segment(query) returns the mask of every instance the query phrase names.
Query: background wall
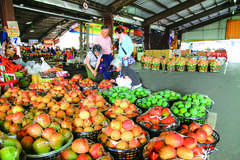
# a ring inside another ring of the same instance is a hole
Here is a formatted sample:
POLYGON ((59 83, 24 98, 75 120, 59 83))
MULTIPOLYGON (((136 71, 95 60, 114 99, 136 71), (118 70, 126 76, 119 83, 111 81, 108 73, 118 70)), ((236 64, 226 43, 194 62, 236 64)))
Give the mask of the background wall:
POLYGON ((211 24, 194 30, 189 32, 184 33, 182 36, 182 40, 224 40, 225 38, 226 28, 227 20, 232 19, 240 19, 240 16, 234 16, 229 18, 228 18, 211 24))

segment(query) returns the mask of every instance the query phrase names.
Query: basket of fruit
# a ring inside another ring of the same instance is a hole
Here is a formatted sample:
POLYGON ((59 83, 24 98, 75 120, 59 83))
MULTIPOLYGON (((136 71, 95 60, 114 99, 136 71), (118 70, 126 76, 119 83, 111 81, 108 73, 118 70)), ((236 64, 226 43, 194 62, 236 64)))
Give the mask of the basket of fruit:
POLYGON ((77 160, 89 160, 94 159, 99 160, 104 159, 109 160, 113 160, 112 156, 108 153, 105 150, 102 144, 98 143, 95 143, 85 138, 79 138, 75 140, 74 140, 70 147, 62 151, 61 154, 60 159, 65 160, 70 160, 68 159, 77 160))
POLYGON ((148 110, 150 108, 157 106, 168 107, 169 105, 167 101, 168 100, 163 97, 159 95, 154 95, 156 96, 151 95, 150 96, 140 99, 139 98, 136 102, 136 106, 142 110, 144 112, 148 110))
POLYGON ((205 150, 199 147, 194 138, 189 136, 184 136, 176 132, 170 131, 166 132, 162 132, 159 137, 155 137, 149 141, 149 143, 144 147, 143 154, 143 159, 146 160, 166 160, 164 159, 173 160, 181 160, 192 159, 190 160, 196 159, 203 160, 207 160, 207 155, 205 150))
POLYGON ((108 80, 105 80, 101 81, 98 85, 98 89, 101 90, 109 90, 112 86, 113 88, 113 84, 108 80))
POLYGON ((114 103, 108 110, 104 112, 105 116, 110 119, 114 119, 118 118, 119 115, 122 115, 127 117, 128 118, 135 120, 137 116, 141 114, 142 113, 141 109, 137 108, 135 104, 131 104, 129 100, 125 99, 124 100, 116 99, 114 102, 114 103))
POLYGON ((73 136, 70 130, 65 129, 61 128, 59 123, 55 121, 51 120, 49 115, 44 113, 40 113, 36 118, 36 122, 30 125, 29 125, 27 129, 23 129, 19 131, 17 136, 27 155, 27 159, 40 160, 49 160, 56 159, 57 156, 60 155, 61 151, 65 149, 72 144, 73 136))
MULTIPOLYGON (((166 90, 160 91, 153 93, 154 96, 161 96, 165 99, 166 99, 169 104, 170 105, 171 105, 178 100, 181 99, 181 94, 167 89, 166 90)), ((164 105, 163 107, 165 107, 164 105)))
POLYGON ((157 71, 160 69, 160 58, 153 58, 151 64, 152 62, 152 70, 157 71))
POLYGON ((87 96, 83 101, 83 106, 85 106, 89 108, 95 108, 99 111, 101 112, 105 112, 109 107, 110 106, 105 100, 102 96, 102 95, 95 94, 91 94, 87 96))
POLYGON ((199 72, 208 72, 208 60, 206 60, 200 59, 198 63, 198 68, 199 72))
POLYGON ((177 129, 180 125, 180 124, 179 120, 174 117, 171 113, 170 109, 166 108, 163 108, 159 106, 157 106, 153 108, 149 110, 149 111, 142 115, 137 118, 136 121, 141 127, 149 132, 150 136, 150 137, 154 137, 159 136, 160 132, 171 131, 169 130, 173 131, 177 129))
POLYGON ((171 72, 175 71, 175 60, 170 60, 172 61, 168 61, 167 66, 167 71, 171 72))
POLYGON ((148 96, 151 95, 151 91, 147 89, 140 87, 136 89, 135 89, 132 91, 136 98, 140 99, 148 96))
POLYGON ((215 60, 211 62, 209 66, 210 66, 210 72, 220 72, 221 66, 221 62, 217 60, 215 60))
POLYGON ((179 119, 181 123, 185 124, 189 124, 195 121, 202 124, 205 123, 206 120, 208 116, 208 112, 204 106, 200 106, 189 102, 177 101, 179 102, 175 102, 171 108, 171 110, 175 117, 179 119))
POLYGON ((204 106, 207 110, 211 110, 213 107, 213 106, 215 103, 211 98, 205 95, 203 95, 198 93, 194 93, 192 94, 183 96, 181 100, 184 101, 188 101, 200 106, 204 106))
POLYGON ((109 120, 101 113, 95 108, 87 108, 85 109, 81 109, 79 114, 78 115, 74 117, 73 124, 73 128, 74 128, 73 132, 74 138, 87 138, 93 140, 95 143, 97 140, 98 135, 101 133, 102 128, 108 126, 109 122, 109 120))
POLYGON ((83 91, 88 89, 92 90, 96 88, 96 84, 90 79, 89 78, 82 80, 80 83, 80 87, 81 87, 83 91))
POLYGON ((197 70, 197 60, 193 59, 189 59, 187 62, 187 71, 190 72, 196 72, 197 70))
POLYGON ((180 133, 186 136, 188 135, 193 137, 196 138, 197 141, 200 147, 207 151, 208 155, 209 154, 213 153, 216 149, 216 146, 220 140, 220 137, 218 133, 213 129, 211 125, 207 124, 202 124, 202 125, 198 123, 194 122, 189 125, 182 125, 181 128, 180 133))
POLYGON ((134 103, 137 99, 132 91, 127 88, 128 87, 122 87, 116 86, 112 88, 111 87, 109 91, 103 91, 102 93, 105 99, 107 99, 109 103, 113 104, 116 99, 127 99, 132 103, 134 103))
POLYGON ((186 62, 184 58, 178 58, 176 61, 176 71, 182 72, 185 71, 185 66, 186 62))
POLYGON ((110 153, 114 158, 116 160, 127 159, 129 160, 142 159, 142 154, 143 148, 148 142, 150 138, 148 133, 145 131, 139 126, 135 124, 132 120, 126 119, 126 117, 121 117, 121 119, 116 120, 112 120, 109 126, 103 129, 102 135, 101 133, 98 138, 99 140, 103 145, 110 153))

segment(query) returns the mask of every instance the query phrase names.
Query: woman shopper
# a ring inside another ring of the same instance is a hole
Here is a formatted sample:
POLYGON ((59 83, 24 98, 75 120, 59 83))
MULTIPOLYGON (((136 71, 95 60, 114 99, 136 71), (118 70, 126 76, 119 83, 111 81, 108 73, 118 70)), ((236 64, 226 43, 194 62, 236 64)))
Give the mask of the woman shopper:
POLYGON ((99 45, 97 44, 93 46, 92 50, 90 50, 87 54, 85 59, 84 62, 86 69, 88 77, 89 78, 93 80, 93 81, 100 82, 103 78, 102 74, 100 73, 98 73, 99 63, 100 65, 102 54, 102 47, 99 45))
POLYGON ((118 46, 119 52, 119 60, 121 60, 123 65, 123 66, 128 67, 129 63, 129 59, 131 56, 133 52, 134 48, 131 38, 126 34, 124 32, 122 27, 117 27, 115 31, 117 36, 118 36, 119 40, 119 48, 118 46))

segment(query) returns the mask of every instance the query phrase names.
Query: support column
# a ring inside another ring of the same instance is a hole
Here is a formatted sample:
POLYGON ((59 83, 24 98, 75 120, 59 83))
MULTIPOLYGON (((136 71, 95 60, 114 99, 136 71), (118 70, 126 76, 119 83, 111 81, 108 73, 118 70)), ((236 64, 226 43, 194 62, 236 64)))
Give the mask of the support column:
POLYGON ((13 4, 12 0, 0 0, 0 10, 1 14, 2 24, 3 28, 5 26, 7 26, 7 21, 15 21, 15 16, 14 11, 13 4))
POLYGON ((182 33, 180 31, 178 34, 177 32, 178 41, 180 41, 180 43, 178 43, 178 49, 180 49, 182 40, 182 33))
POLYGON ((80 30, 79 41, 80 45, 79 43, 80 50, 83 49, 82 41, 83 42, 82 40, 83 38, 82 34, 83 36, 82 31, 82 22, 80 22, 79 25, 80 30))
POLYGON ((86 24, 86 47, 88 51, 89 48, 89 24, 86 24))
POLYGON ((144 49, 146 50, 150 49, 150 25, 148 25, 144 27, 144 49))
POLYGON ((107 25, 109 28, 109 35, 111 38, 112 40, 113 36, 113 15, 111 13, 107 13, 104 17, 104 25, 107 25))

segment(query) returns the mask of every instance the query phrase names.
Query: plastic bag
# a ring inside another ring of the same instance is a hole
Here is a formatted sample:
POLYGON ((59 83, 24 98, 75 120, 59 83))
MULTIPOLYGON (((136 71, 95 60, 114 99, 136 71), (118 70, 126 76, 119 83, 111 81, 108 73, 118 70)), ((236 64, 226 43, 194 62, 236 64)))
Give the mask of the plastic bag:
POLYGON ((41 71, 41 65, 39 64, 35 64, 33 67, 29 66, 24 67, 27 69, 28 73, 32 75, 35 74, 39 74, 41 71))
POLYGON ((41 72, 44 72, 50 69, 51 68, 45 61, 43 57, 41 57, 42 62, 41 67, 41 72))
POLYGON ((16 60, 12 60, 17 64, 20 64, 24 66, 26 65, 25 62, 21 59, 23 58, 20 58, 16 60))
POLYGON ((131 87, 132 80, 129 78, 123 78, 119 77, 116 79, 116 84, 117 82, 118 86, 123 87, 128 87, 130 90, 132 86, 131 87))

